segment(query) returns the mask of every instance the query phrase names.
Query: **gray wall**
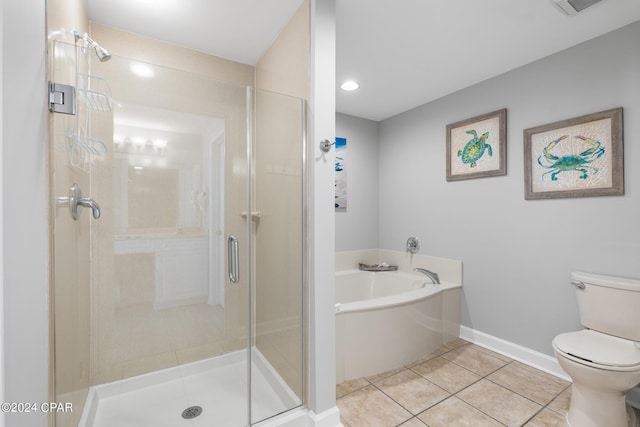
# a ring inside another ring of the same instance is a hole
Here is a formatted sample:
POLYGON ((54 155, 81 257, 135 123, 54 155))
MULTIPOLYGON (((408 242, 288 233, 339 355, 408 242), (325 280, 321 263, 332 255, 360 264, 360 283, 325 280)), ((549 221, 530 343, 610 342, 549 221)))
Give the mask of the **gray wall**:
POLYGON ((335 243, 337 251, 378 248, 378 202, 379 198, 378 179, 378 122, 342 114, 336 114, 336 136, 347 139, 346 167, 347 175, 347 211, 337 211, 335 217, 336 236, 335 243))
MULTIPOLYGON (((45 73, 46 63, 45 2, 41 0, 4 1, 2 25, 3 39, 2 53, 3 71, 2 79, 3 91, 2 125, 3 223, 4 302, 5 402, 48 402, 48 396, 48 219, 48 193, 46 83, 45 73)), ((39 412, 6 414, 6 425, 13 427, 45 426, 48 414, 39 412)))
MULTIPOLYGON (((379 123, 378 143, 379 247, 403 251, 406 238, 413 234, 421 240, 421 253, 463 260, 464 291, 462 324, 468 327, 552 356, 551 340, 557 333, 580 328, 573 288, 568 284, 570 271, 579 270, 640 278, 640 196, 638 188, 640 155, 637 142, 640 138, 640 21, 621 29, 383 121, 379 123), (524 201, 523 129, 620 106, 624 107, 625 196, 524 201), (446 183, 445 155, 446 124, 499 109, 508 108, 508 176, 446 183)), ((358 249, 345 244, 340 249, 358 249)), ((344 126, 355 123, 338 120, 344 126)))

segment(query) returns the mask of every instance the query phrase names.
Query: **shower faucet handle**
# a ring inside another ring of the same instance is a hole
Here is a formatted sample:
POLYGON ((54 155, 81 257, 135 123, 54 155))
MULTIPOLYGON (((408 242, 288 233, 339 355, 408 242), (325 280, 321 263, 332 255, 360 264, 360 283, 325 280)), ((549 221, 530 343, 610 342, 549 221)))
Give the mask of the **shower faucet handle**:
POLYGON ((82 196, 81 190, 78 184, 74 183, 70 188, 69 193, 69 197, 60 197, 56 199, 57 206, 68 206, 71 215, 74 221, 79 219, 81 213, 78 209, 78 206, 91 208, 94 219, 99 219, 101 215, 100 207, 97 202, 90 198, 82 196))
POLYGON ((419 242, 417 238, 412 236, 407 241, 406 245, 406 249, 409 253, 414 254, 415 254, 420 250, 420 246, 419 242))
POLYGON ((82 197, 77 200, 77 205, 79 205, 85 207, 90 207, 92 210, 92 214, 94 218, 95 219, 99 219, 101 215, 100 207, 99 207, 98 203, 93 200, 93 199, 85 197, 82 197))
POLYGON ((320 142, 319 146, 322 152, 327 153, 330 151, 331 146, 335 145, 335 140, 334 142, 330 142, 328 139, 324 139, 320 142))

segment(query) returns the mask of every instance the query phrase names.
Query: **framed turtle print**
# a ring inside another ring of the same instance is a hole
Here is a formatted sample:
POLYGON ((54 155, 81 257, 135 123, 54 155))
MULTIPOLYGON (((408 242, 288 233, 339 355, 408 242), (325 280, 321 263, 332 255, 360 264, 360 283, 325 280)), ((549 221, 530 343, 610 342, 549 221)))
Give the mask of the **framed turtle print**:
POLYGON ((451 181, 487 177, 506 175, 506 117, 507 109, 502 109, 447 125, 446 165, 447 181, 451 181))
POLYGON ((525 199, 539 199, 577 197, 619 195, 624 195, 623 148, 623 108, 615 108, 524 130, 525 199))

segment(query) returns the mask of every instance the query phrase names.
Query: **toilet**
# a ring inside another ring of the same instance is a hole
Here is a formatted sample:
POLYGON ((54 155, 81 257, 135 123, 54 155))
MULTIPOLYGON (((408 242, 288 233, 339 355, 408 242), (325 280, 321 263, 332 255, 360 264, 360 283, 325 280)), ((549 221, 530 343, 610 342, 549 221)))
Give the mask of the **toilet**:
POLYGON ((581 323, 585 329, 579 331, 563 333, 555 337, 552 344, 557 359, 561 367, 572 378, 571 400, 566 420, 571 427, 629 427, 638 425, 633 410, 627 407, 625 401, 627 392, 640 383, 640 280, 623 278, 574 271, 571 275, 571 284, 575 286, 581 323))

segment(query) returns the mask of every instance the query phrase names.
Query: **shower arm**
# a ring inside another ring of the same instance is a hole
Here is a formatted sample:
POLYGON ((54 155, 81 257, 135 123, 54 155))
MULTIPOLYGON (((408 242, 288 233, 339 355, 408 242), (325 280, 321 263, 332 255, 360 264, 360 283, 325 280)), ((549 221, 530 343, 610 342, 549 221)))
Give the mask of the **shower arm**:
POLYGON ((84 41, 83 50, 90 46, 95 52, 101 62, 105 62, 111 58, 111 54, 105 49, 92 39, 86 32, 81 34, 78 30, 73 30, 74 38, 76 43, 80 40, 84 41))

